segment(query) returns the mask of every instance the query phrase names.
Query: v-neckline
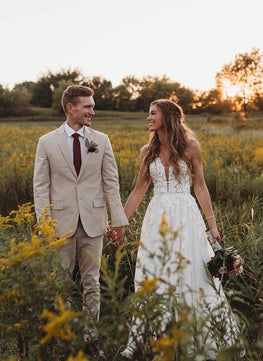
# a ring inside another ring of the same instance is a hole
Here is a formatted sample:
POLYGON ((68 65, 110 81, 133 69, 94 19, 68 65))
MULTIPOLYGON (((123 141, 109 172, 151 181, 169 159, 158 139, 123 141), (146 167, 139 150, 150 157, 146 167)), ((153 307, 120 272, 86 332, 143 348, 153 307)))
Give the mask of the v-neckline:
POLYGON ((164 170, 166 181, 168 183, 170 179, 170 171, 171 165, 167 166, 164 165, 160 157, 158 156, 157 158, 162 166, 164 170))

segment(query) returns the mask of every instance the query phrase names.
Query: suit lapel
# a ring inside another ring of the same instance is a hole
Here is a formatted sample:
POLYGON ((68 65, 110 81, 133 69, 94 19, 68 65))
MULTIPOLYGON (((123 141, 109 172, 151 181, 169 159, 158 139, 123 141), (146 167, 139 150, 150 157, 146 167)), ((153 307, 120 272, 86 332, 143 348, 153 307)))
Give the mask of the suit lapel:
POLYGON ((84 138, 84 148, 83 157, 80 170, 79 177, 83 174, 90 158, 91 154, 91 153, 88 152, 86 147, 85 144, 85 140, 87 137, 90 141, 91 139, 91 130, 87 127, 85 127, 84 138))
POLYGON ((68 166, 71 170, 76 178, 77 176, 77 175, 72 161, 69 153, 67 141, 64 128, 64 123, 62 126, 58 128, 56 133, 57 139, 58 144, 63 156, 66 161, 68 166))

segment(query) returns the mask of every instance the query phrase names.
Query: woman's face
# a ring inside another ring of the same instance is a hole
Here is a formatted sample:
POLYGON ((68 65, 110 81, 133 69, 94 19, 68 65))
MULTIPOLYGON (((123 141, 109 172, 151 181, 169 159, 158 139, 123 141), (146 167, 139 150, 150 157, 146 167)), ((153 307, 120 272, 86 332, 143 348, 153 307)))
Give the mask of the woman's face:
POLYGON ((163 117, 162 113, 160 109, 157 105, 152 105, 149 110, 149 114, 147 118, 147 119, 149 126, 149 130, 152 131, 157 131, 163 128, 163 117))

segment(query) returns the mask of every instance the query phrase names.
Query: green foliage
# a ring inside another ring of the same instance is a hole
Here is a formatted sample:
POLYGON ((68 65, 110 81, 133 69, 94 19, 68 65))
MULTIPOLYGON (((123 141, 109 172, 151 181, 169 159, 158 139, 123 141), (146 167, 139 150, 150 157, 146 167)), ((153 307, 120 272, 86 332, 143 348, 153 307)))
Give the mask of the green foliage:
POLYGON ((36 106, 49 108, 52 107, 52 97, 54 89, 59 86, 59 82, 63 80, 69 83, 74 84, 78 83, 82 81, 82 75, 79 69, 69 70, 61 69, 61 71, 54 74, 50 71, 47 72, 47 74, 42 76, 35 84, 33 89, 33 93, 32 104, 36 106))
MULTIPOLYGON (((132 328, 135 338, 136 350, 133 360, 138 360, 195 361, 204 360, 213 349, 212 340, 216 340, 219 349, 218 360, 225 361, 240 361, 240 352, 246 347, 246 356, 241 360, 248 361, 261 360, 262 346, 259 342, 262 330, 259 316, 262 312, 262 294, 263 290, 262 277, 262 228, 256 228, 256 222, 251 220, 249 225, 250 230, 244 238, 239 230, 243 227, 236 225, 236 235, 242 236, 242 240, 239 244, 239 250, 246 259, 244 276, 228 281, 226 288, 234 312, 239 313, 241 332, 233 347, 227 348, 221 342, 225 336, 226 318, 224 314, 225 305, 220 305, 212 311, 205 302, 201 290, 198 297, 200 301, 195 313, 186 300, 192 291, 188 290, 178 298, 176 291, 177 285, 169 282, 169 273, 165 266, 169 260, 169 242, 177 242, 174 238, 169 236, 167 227, 160 227, 160 235, 161 259, 165 271, 146 277, 134 294, 132 282, 140 229, 141 216, 138 212, 126 234, 128 243, 124 242, 116 249, 106 238, 102 258, 101 277, 102 291, 101 318, 97 325, 101 340, 101 346, 106 356, 106 360, 122 360, 120 353, 127 343, 128 333, 132 328)), ((59 361, 63 355, 65 360, 78 360, 84 347, 81 338, 85 318, 78 305, 80 292, 66 276, 60 265, 57 253, 57 247, 64 242, 63 238, 57 239, 55 231, 55 222, 48 219, 48 212, 40 224, 34 227, 34 215, 31 205, 26 204, 6 217, 0 217, 0 324, 2 335, 0 342, 1 359, 5 360, 18 354, 18 345, 22 346, 22 350, 29 352, 26 359, 44 361, 48 360, 59 361), (71 310, 65 307, 66 302, 74 292, 76 296, 71 310)), ((179 255, 174 261, 177 266, 178 281, 187 261, 179 255)), ((224 240, 230 243, 230 237, 224 240)))
MULTIPOLYGON (((217 88, 204 92, 190 89, 165 76, 159 77, 150 75, 139 79, 133 76, 127 76, 122 79, 120 84, 115 87, 112 86, 112 82, 100 76, 84 76, 79 69, 62 69, 55 74, 50 71, 43 75, 35 82, 26 81, 15 85, 13 90, 20 98, 20 103, 25 101, 26 108, 22 106, 19 112, 12 105, 6 108, 2 116, 24 115, 28 114, 27 102, 28 96, 30 104, 34 106, 55 109, 58 114, 62 113, 59 96, 64 89, 60 82, 65 85, 76 84, 90 86, 93 90, 97 109, 102 110, 133 111, 148 111, 149 103, 159 98, 168 98, 179 103, 187 114, 200 114, 206 112, 214 114, 222 114, 226 112, 239 112, 243 107, 244 115, 243 119, 247 119, 247 111, 255 112, 263 109, 262 102, 262 55, 259 49, 252 49, 250 53, 237 54, 234 61, 226 65, 216 74, 217 88), (231 95, 231 87, 237 88, 237 93, 231 95)), ((5 102, 10 103, 9 94, 5 94, 5 102)))
MULTIPOLYGON (((218 360, 225 361, 232 360, 240 361, 240 351, 246 348, 245 361, 261 360, 262 346, 259 342, 262 336, 261 320, 263 291, 262 274, 262 258, 263 230, 262 225, 253 217, 245 212, 239 224, 233 224, 231 216, 216 210, 225 234, 223 241, 229 245, 234 244, 246 260, 244 273, 237 278, 229 280, 225 287, 234 312, 238 314, 242 325, 241 332, 236 345, 230 348, 218 345, 218 341, 223 340, 226 320, 223 311, 226 306, 220 304, 216 310, 211 311, 204 301, 202 291, 199 296, 200 303, 195 313, 186 301, 191 290, 181 294, 180 300, 176 295, 176 285, 169 283, 169 274, 165 272, 146 277, 135 294, 133 286, 134 271, 141 220, 141 213, 136 214, 126 234, 128 243, 124 242, 116 249, 106 238, 103 253, 101 272, 102 295, 101 318, 97 326, 107 360, 121 360, 120 352, 126 345, 129 331, 131 327, 135 336, 136 349, 134 360, 152 360, 154 356, 157 360, 178 361, 200 361, 213 349, 211 338, 216 340, 219 348, 218 360), (194 343, 194 354, 189 352, 194 343), (160 293, 158 287, 165 284, 160 293)), ((57 247, 64 242, 63 238, 57 239, 55 229, 56 223, 48 218, 48 211, 41 223, 34 227, 34 215, 31 204, 26 204, 6 217, 0 217, 0 324, 2 336, 0 340, 0 353, 3 360, 18 353, 28 352, 27 360, 51 360, 58 361, 63 354, 66 361, 71 354, 72 360, 84 347, 81 338, 85 316, 79 309, 80 288, 68 279, 58 260, 57 247), (75 293, 72 311, 65 308, 66 301, 75 293)), ((160 240, 164 270, 170 256, 169 249, 169 242, 177 241, 168 237, 169 230, 163 225, 160 229, 160 240)), ((184 268, 184 260, 179 254, 176 260, 178 276, 184 268)))
MULTIPOLYGON (((37 107, 52 108, 56 110, 58 114, 61 113, 59 94, 63 92, 63 86, 67 86, 71 84, 79 84, 91 87, 94 91, 94 96, 96 104, 96 109, 101 110, 140 111, 147 111, 150 102, 158 98, 166 97, 178 101, 186 113, 191 112, 193 107, 194 99, 193 91, 164 76, 161 78, 149 76, 140 80, 132 76, 128 76, 122 79, 121 84, 114 88, 109 80, 99 76, 88 77, 84 77, 78 69, 72 70, 61 69, 61 71, 55 74, 50 71, 43 75, 35 82, 25 82, 15 85, 14 90, 19 93, 27 92, 30 96, 30 104, 37 107)), ((4 115, 13 115, 11 107, 4 115)), ((26 95, 21 94, 21 99, 26 95)), ((24 115, 28 113, 24 112, 25 113, 18 113, 24 115)))
POLYGON ((83 83, 83 85, 87 86, 93 89, 94 91, 94 99, 96 104, 96 108, 100 110, 103 109, 111 110, 114 109, 113 90, 112 84, 111 81, 109 81, 101 77, 97 76, 93 76, 92 78, 86 79, 83 83))
POLYGON ((15 355, 18 351, 22 357, 29 347, 28 360, 35 360, 37 355, 39 360, 49 360, 52 354, 70 353, 76 345, 77 340, 71 331, 71 327, 78 329, 83 325, 81 313, 66 311, 64 304, 73 292, 74 286, 61 266, 57 250, 66 240, 65 236, 58 239, 55 231, 56 221, 50 220, 47 209, 40 223, 34 227, 35 219, 32 209, 33 205, 25 204, 16 211, 12 211, 8 217, 0 217, 0 326, 2 334, 1 346, 4 351, 7 347, 6 356, 15 355), (47 326, 53 323, 52 327, 47 326), (11 343, 6 341, 11 339, 11 343))
POLYGON ((133 76, 128 76, 124 78, 123 78, 120 85, 116 87, 113 89, 114 95, 114 102, 116 110, 125 111, 135 111, 137 108, 136 104, 137 98, 140 93, 141 89, 141 86, 140 81, 133 76))
MULTIPOLYGON (((260 155, 263 147, 260 126, 262 120, 257 118, 251 119, 251 130, 248 122, 246 127, 237 131, 235 121, 225 123, 223 116, 218 127, 216 122, 207 122, 207 117, 189 117, 189 122, 200 135, 206 179, 211 193, 218 222, 224 242, 229 246, 234 246, 245 259, 244 273, 239 278, 230 280, 225 286, 234 311, 238 313, 243 325, 242 334, 247 353, 244 361, 262 360, 262 323, 263 305, 262 250, 263 240, 262 159, 260 155)), ((39 352, 40 361, 50 360, 53 352, 55 361, 63 354, 76 356, 78 351, 83 349, 81 337, 84 318, 81 308, 80 286, 64 281, 55 250, 44 247, 43 257, 33 257, 4 270, 0 267, 0 297, 14 294, 5 292, 15 291, 22 293, 16 304, 13 297, 7 301, 0 298, 0 325, 1 329, 0 354, 4 361, 9 357, 17 354, 17 338, 24 349, 28 342, 31 360, 35 360, 39 352), (57 316, 64 312, 55 294, 61 294, 64 302, 72 295, 72 289, 74 296, 73 309, 78 314, 69 321, 72 332, 78 336, 75 340, 67 341, 54 338, 40 347, 39 341, 46 335, 43 328, 50 319, 38 318, 45 309, 57 316), (26 324, 20 323, 27 318, 26 324)), ((165 296, 158 298, 155 289, 150 295, 140 294, 133 298, 134 284, 134 270, 142 220, 151 192, 148 193, 126 232, 126 239, 129 243, 124 244, 117 250, 106 238, 103 251, 102 274, 102 294, 101 317, 98 327, 102 340, 102 346, 109 360, 121 360, 119 353, 125 347, 134 312, 141 307, 143 320, 156 329, 156 333, 166 305, 171 310, 175 306, 182 312, 188 308, 181 309, 175 300, 166 301, 165 296), (149 295, 149 304, 145 302, 149 295)), ((27 201, 32 201, 32 179, 35 147, 39 136, 55 128, 57 124, 33 127, 28 123, 20 127, 14 126, 4 127, 0 137, 1 159, 0 185, 1 213, 7 215, 10 210, 27 201), (6 128, 9 134, 6 139, 6 128)), ((95 128, 109 133, 118 163, 121 182, 121 193, 124 203, 134 184, 138 168, 140 147, 148 140, 148 131, 143 121, 145 114, 123 113, 119 112, 114 120, 115 112, 98 112, 99 119, 107 119, 97 123, 95 128), (125 115, 132 120, 120 121, 125 115)), ((42 247, 45 237, 40 237, 32 219, 30 209, 24 208, 27 215, 23 221, 14 213, 8 217, 0 217, 0 264, 5 259, 12 259, 11 245, 15 256, 23 249, 22 243, 32 245, 32 234, 41 241, 42 247), (15 243, 10 242, 13 238, 17 239, 15 243), (6 223, 9 227, 3 227, 6 223)), ((178 353, 178 360, 186 361, 184 351, 190 340, 186 339, 179 347, 173 340, 173 327, 168 327, 163 340, 172 343, 166 348, 167 356, 174 347, 178 353)), ((145 342, 138 345, 139 354, 144 353, 147 360, 153 355, 152 334, 148 332, 143 335, 145 342)), ((203 321, 197 321, 190 312, 183 325, 179 325, 175 317, 172 323, 178 328, 182 326, 188 333, 190 326, 202 330, 203 321)), ((219 360, 235 360, 238 350, 232 349, 220 352, 219 360)), ((203 345, 197 341, 199 356, 203 345)), ((48 233, 52 233, 50 227, 48 233)))
POLYGON ((140 83, 140 89, 138 92, 138 97, 136 97, 136 109, 146 111, 148 111, 150 103, 154 100, 162 98, 167 98, 175 101, 183 107, 185 113, 189 113, 192 108, 194 98, 193 94, 191 90, 181 86, 178 82, 174 82, 170 79, 165 76, 161 78, 149 76, 148 77, 144 77, 140 83))
POLYGON ((31 114, 32 110, 30 103, 31 97, 31 93, 27 89, 23 87, 19 89, 16 88, 12 90, 7 89, 9 88, 3 88, 0 84, 0 117, 11 116, 18 116, 22 115, 31 114))
POLYGON ((205 91, 200 93, 193 110, 192 111, 193 114, 200 114, 206 112, 213 114, 220 114, 228 112, 231 112, 232 108, 231 103, 229 100, 222 100, 221 97, 220 92, 216 89, 211 89, 213 90, 205 91))
POLYGON ((52 109, 58 114, 64 115, 64 111, 62 107, 61 102, 62 95, 64 91, 68 86, 72 85, 72 81, 66 80, 62 80, 60 81, 59 81, 57 86, 54 90, 52 96, 52 109))

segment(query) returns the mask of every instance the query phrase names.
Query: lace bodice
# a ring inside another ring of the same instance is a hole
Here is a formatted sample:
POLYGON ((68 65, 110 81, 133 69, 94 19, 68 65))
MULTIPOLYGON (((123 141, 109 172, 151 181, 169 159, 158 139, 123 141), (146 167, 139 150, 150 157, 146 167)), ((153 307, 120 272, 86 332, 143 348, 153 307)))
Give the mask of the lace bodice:
POLYGON ((190 192, 191 179, 188 170, 187 164, 182 160, 178 161, 181 169, 181 174, 179 182, 175 177, 173 173, 173 169, 170 165, 168 174, 169 176, 168 180, 167 180, 164 166, 161 161, 161 160, 158 156, 150 165, 150 174, 153 181, 154 187, 154 195, 160 195, 166 193, 180 193, 189 194, 190 192))

